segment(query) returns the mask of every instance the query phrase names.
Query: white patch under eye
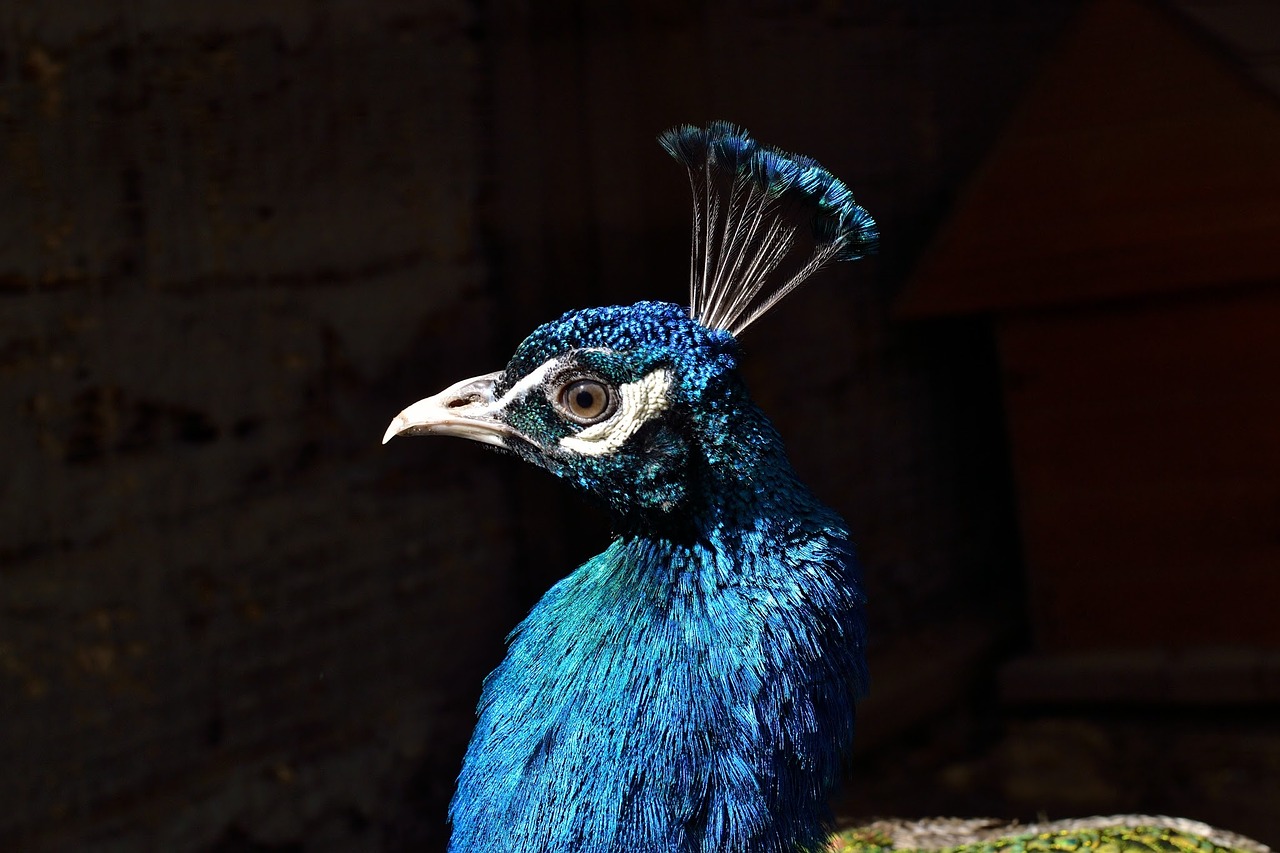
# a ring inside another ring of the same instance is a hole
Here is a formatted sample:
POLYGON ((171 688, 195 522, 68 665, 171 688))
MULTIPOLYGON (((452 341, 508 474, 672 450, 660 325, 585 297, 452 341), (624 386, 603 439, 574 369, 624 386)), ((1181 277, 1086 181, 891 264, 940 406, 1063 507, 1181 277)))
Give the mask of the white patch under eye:
POLYGON ((662 412, 670 405, 669 393, 671 378, 669 371, 658 368, 635 382, 622 384, 618 389, 619 402, 617 410, 609 419, 587 427, 575 434, 561 438, 559 442, 561 447, 583 455, 598 456, 614 453, 648 421, 662 412))

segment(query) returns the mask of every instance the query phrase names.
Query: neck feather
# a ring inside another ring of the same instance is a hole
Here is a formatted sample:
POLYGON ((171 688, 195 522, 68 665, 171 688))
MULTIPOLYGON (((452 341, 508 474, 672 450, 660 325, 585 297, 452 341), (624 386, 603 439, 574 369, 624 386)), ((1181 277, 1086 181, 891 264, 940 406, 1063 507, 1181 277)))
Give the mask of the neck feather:
POLYGON ((550 590, 512 635, 508 657, 485 683, 478 722, 450 812, 455 831, 450 850, 504 849, 526 853, 557 851, 789 851, 818 843, 827 826, 826 798, 838 780, 841 758, 851 744, 855 697, 866 687, 861 585, 842 521, 800 486, 784 460, 763 458, 780 445, 765 435, 736 473, 755 480, 706 496, 681 526, 633 528, 550 590))

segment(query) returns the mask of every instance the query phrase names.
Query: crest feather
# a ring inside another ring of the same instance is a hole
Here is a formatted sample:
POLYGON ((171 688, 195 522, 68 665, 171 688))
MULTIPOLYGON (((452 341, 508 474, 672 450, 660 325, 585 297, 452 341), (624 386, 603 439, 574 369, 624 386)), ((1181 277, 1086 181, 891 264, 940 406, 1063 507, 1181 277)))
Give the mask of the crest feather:
POLYGON ((693 195, 693 215, 690 290, 691 317, 706 327, 727 330, 736 336, 829 261, 858 259, 874 252, 878 242, 878 228, 869 213, 855 201, 848 187, 813 159, 759 144, 745 130, 727 122, 713 122, 704 128, 686 124, 667 131, 658 138, 663 148, 688 169, 693 195))

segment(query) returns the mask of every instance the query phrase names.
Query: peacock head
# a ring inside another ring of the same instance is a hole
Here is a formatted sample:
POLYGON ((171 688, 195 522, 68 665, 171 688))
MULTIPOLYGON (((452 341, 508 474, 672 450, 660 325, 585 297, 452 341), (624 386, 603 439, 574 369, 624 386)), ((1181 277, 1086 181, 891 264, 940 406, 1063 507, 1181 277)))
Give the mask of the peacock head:
POLYGON ((536 329, 518 348, 504 370, 462 381, 405 409, 389 426, 383 442, 396 435, 429 434, 458 436, 502 448, 565 479, 606 502, 617 515, 670 513, 683 507, 698 487, 698 472, 729 462, 720 450, 735 418, 748 404, 736 371, 738 344, 730 332, 708 328, 690 318, 688 309, 671 303, 643 302, 630 306, 615 306, 573 311, 536 329))
POLYGON ((738 335, 826 262, 860 258, 876 249, 877 226, 844 184, 815 161, 759 143, 743 130, 724 121, 704 127, 679 126, 659 138, 664 148, 687 168, 693 190, 694 222, 689 308, 658 302, 575 311, 539 328, 522 343, 504 370, 460 382, 405 409, 389 426, 383 442, 398 434, 441 434, 465 437, 508 450, 570 481, 603 500, 622 517, 689 516, 690 500, 732 501, 734 483, 753 482, 747 489, 764 490, 770 485, 759 477, 785 466, 776 434, 750 402, 736 371, 738 335))

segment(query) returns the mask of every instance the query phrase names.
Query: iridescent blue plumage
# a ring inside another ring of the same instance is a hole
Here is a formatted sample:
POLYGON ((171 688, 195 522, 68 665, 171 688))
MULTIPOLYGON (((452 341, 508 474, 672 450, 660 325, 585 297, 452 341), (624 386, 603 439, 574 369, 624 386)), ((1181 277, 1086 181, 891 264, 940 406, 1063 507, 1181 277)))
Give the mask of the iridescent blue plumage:
POLYGON ((656 481, 661 501, 614 478, 635 475, 632 459, 554 461, 548 466, 609 503, 621 534, 610 547, 553 588, 512 635, 508 657, 486 682, 477 725, 452 807, 453 852, 503 848, 514 851, 791 851, 819 843, 826 830, 826 802, 852 738, 855 699, 866 687, 860 582, 843 523, 798 481, 772 425, 750 401, 736 368, 737 345, 726 333, 703 328, 676 304, 642 304, 574 312, 539 329, 520 347, 498 384, 499 396, 535 366, 563 352, 601 348, 624 354, 610 380, 623 382, 661 366, 675 373, 671 409, 636 440, 670 447, 657 464, 679 460, 656 481))
POLYGON ((610 546, 552 588, 510 637, 509 655, 485 682, 476 727, 450 808, 452 853, 782 853, 819 848, 829 827, 827 803, 852 740, 855 701, 867 688, 863 595, 845 524, 799 481, 770 422, 751 401, 739 372, 737 334, 824 262, 863 255, 874 246, 875 226, 844 185, 813 161, 769 148, 727 123, 675 129, 661 143, 689 169, 696 199, 690 309, 660 301, 575 311, 537 329, 522 343, 503 371, 466 380, 404 410, 386 433, 453 434, 496 445, 569 481, 611 510, 616 537, 610 546))

